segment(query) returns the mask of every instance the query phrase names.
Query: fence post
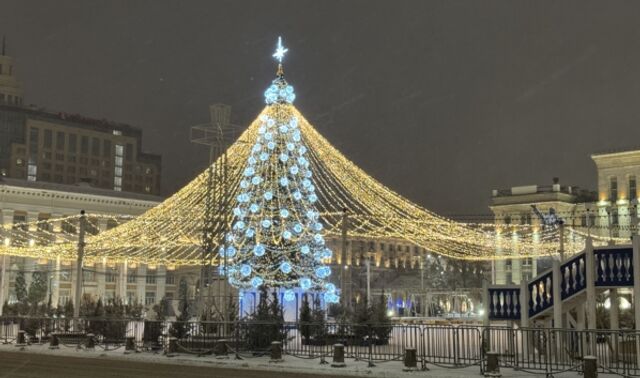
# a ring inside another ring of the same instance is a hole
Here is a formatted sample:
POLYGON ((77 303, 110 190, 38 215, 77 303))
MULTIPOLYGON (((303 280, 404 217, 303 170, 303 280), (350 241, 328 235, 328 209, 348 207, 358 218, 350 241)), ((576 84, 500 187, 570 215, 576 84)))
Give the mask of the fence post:
POLYGON ((135 351, 135 342, 134 337, 128 336, 127 336, 125 340, 126 340, 125 347, 125 354, 129 354, 134 351, 135 351))
POLYGON ((24 330, 19 330, 17 334, 16 345, 18 347, 22 347, 26 345, 26 341, 25 332, 24 330))
POLYGON ((177 351, 177 338, 172 336, 173 337, 169 337, 169 341, 167 351, 165 354, 169 357, 171 357, 175 355, 177 351))
POLYGON ((484 377, 501 377, 501 373, 500 373, 498 353, 494 351, 486 352, 486 369, 484 373, 484 377))
POLYGON ((49 349, 59 349, 59 341, 57 333, 56 334, 55 332, 51 334, 50 344, 49 349))
POLYGON ((368 345, 368 355, 369 353, 368 362, 368 367, 374 367, 372 353, 373 355, 373 330, 371 326, 372 325, 367 325, 369 333, 368 331, 369 336, 368 345))
POLYGON ((236 360, 240 360, 241 358, 239 354, 240 340, 240 324, 242 324, 239 320, 235 325, 234 330, 234 334, 235 354, 235 358, 236 360))
POLYGON ((344 361, 344 345, 342 344, 334 344, 334 348, 333 359, 331 366, 334 367, 339 368, 346 367, 346 365, 344 361))
POLYGON ((271 345, 270 363, 276 363, 283 362, 282 353, 282 343, 279 341, 273 341, 272 340, 271 345))
POLYGON ((215 342, 214 347, 214 355, 219 359, 225 358, 224 359, 228 358, 227 353, 228 353, 227 348, 227 339, 220 339, 215 342))
POLYGON ((598 377, 597 366, 597 358, 594 356, 585 356, 583 359, 583 377, 586 378, 596 378, 598 377))
POLYGON ((93 333, 88 333, 86 336, 85 344, 85 348, 90 349, 94 349, 95 347, 95 337, 93 333))
POLYGON ((407 348, 405 349, 404 358, 404 366, 403 371, 416 371, 418 370, 417 365, 417 355, 416 348, 407 348))
POLYGON ((458 354, 459 338, 458 328, 454 328, 453 331, 453 346, 454 360, 454 364, 455 366, 459 365, 459 358, 458 354))

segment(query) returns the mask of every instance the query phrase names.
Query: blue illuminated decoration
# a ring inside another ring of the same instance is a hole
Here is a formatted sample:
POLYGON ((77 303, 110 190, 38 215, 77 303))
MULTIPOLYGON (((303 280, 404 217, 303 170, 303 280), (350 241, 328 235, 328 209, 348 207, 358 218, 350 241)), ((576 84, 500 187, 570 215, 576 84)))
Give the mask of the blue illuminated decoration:
POLYGON ((288 262, 284 262, 280 265, 280 269, 283 273, 287 274, 291 272, 292 270, 291 264, 288 262))
POLYGON ((295 300, 295 294, 293 290, 289 289, 286 289, 284 295, 284 300, 288 302, 295 300))
POLYGON ((253 277, 251 281, 251 285, 253 288, 257 288, 261 286, 263 283, 264 282, 262 278, 258 277, 253 277))
POLYGON ((242 276, 247 277, 251 275, 252 269, 250 266, 245 264, 246 265, 242 265, 240 269, 240 274, 241 272, 242 276))
POLYGON ((340 299, 334 285, 328 284, 327 279, 331 274, 331 269, 323 262, 332 256, 331 251, 324 247, 323 226, 316 205, 321 200, 315 192, 311 162, 303 133, 303 126, 292 103, 295 99, 294 88, 285 81, 282 62, 287 51, 280 38, 274 57, 278 62, 277 75, 264 93, 267 106, 256 121, 258 125, 247 134, 249 147, 244 166, 240 167, 240 190, 236 193, 235 202, 231 204, 233 218, 230 223, 232 227, 226 234, 224 246, 219 252, 220 256, 226 258, 228 269, 224 271, 229 283, 241 291, 266 287, 282 292, 285 301, 295 300, 297 291, 312 291, 320 294, 326 303, 335 303, 340 299))
POLYGON ((260 257, 264 255, 265 253, 265 248, 263 245, 259 244, 255 246, 253 252, 255 256, 260 257))
POLYGON ((312 285, 312 282, 310 278, 306 277, 300 279, 300 285, 301 289, 306 290, 310 289, 312 285))

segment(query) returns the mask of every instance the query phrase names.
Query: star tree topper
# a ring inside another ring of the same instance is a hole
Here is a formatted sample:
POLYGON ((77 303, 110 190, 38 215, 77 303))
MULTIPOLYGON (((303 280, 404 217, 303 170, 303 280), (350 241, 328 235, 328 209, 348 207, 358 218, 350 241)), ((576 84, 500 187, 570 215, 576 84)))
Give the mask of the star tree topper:
POLYGON ((288 51, 288 49, 283 47, 282 43, 282 39, 279 35, 278 40, 278 42, 276 50, 274 54, 273 53, 273 57, 277 59, 279 63, 282 63, 284 56, 288 51))

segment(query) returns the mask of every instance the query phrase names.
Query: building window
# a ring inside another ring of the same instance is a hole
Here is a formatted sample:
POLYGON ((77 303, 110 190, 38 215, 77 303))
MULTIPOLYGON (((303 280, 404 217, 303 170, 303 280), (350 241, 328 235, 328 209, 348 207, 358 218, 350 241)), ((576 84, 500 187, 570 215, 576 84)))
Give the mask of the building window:
POLYGON ((155 292, 146 292, 145 295, 145 305, 151 305, 155 304, 156 294, 155 292))
POLYGON ((632 175, 630 176, 629 177, 629 200, 635 200, 637 197, 637 185, 636 176, 632 175))
POLYGON ((165 282, 167 285, 171 285, 175 284, 175 276, 173 272, 166 272, 165 282))
POLYGON ((618 209, 613 207, 610 211, 610 215, 611 219, 610 220, 612 231, 611 233, 613 237, 618 237, 620 228, 619 227, 619 216, 618 209))
POLYGON ((96 272, 92 270, 83 270, 83 281, 86 282, 95 282, 96 278, 96 272))
POLYGON ((123 162, 124 146, 116 143, 115 148, 114 173, 114 190, 118 191, 122 191, 122 182, 123 162))
POLYGON ((67 304, 69 302, 70 298, 70 291, 68 290, 60 290, 59 293, 58 301, 59 305, 63 306, 67 304))
POLYGON ((59 280, 62 282, 70 282, 71 280, 71 270, 67 269, 61 269, 59 273, 59 280))
POLYGON ((609 201, 613 203, 617 201, 618 195, 618 188, 617 177, 612 177, 610 178, 609 195, 609 201))
POLYGON ((75 134, 69 134, 68 137, 68 150, 70 153, 74 153, 76 152, 77 144, 77 135, 75 134))
POLYGON ((81 136, 81 153, 86 154, 88 154, 89 144, 89 140, 88 136, 81 136))
POLYGON ((105 278, 105 282, 109 283, 113 283, 116 282, 117 278, 117 275, 112 271, 108 272, 107 271, 105 278))
POLYGON ((65 144, 65 133, 63 132, 57 132, 56 135, 56 149, 59 150, 64 150, 65 144))
POLYGON ((99 156, 100 150, 100 140, 101 139, 93 137, 95 138, 92 138, 92 145, 91 152, 93 156, 99 156))
POLYGON ((31 127, 29 134, 29 153, 27 175, 27 181, 36 181, 37 177, 37 163, 39 152, 39 129, 31 127))
POLYGON ((146 284, 156 284, 157 280, 156 279, 156 273, 157 272, 149 270, 151 271, 147 271, 146 280, 146 284))
POLYGON ((133 145, 128 143, 126 146, 126 152, 125 156, 127 161, 131 161, 133 156, 133 145))
POLYGON ((112 141, 104 139, 106 140, 103 140, 103 156, 108 158, 109 157, 111 156, 111 142, 112 141))
POLYGON ((127 283, 136 283, 136 278, 135 271, 129 271, 127 275, 127 283))
POLYGON ((52 130, 45 129, 44 131, 44 135, 43 146, 46 148, 51 148, 52 146, 52 130))
POLYGON ((136 302, 135 292, 131 291, 127 291, 126 298, 127 304, 135 304, 136 302))

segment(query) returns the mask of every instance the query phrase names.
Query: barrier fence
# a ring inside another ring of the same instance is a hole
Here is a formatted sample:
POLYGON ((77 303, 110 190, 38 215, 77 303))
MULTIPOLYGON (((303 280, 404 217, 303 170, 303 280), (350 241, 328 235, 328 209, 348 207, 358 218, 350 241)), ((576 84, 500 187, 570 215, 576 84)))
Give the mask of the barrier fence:
POLYGON ((299 358, 327 360, 333 355, 334 344, 344 344, 344 356, 368 362, 370 366, 389 361, 402 361, 407 349, 415 349, 419 365, 424 369, 431 365, 449 368, 476 366, 484 373, 488 351, 495 353, 501 366, 525 372, 553 374, 571 370, 581 371, 584 357, 594 355, 600 372, 618 374, 624 376, 640 376, 640 332, 633 330, 589 330, 534 328, 486 327, 466 325, 449 326, 414 324, 359 324, 265 323, 245 321, 227 322, 189 322, 82 318, 77 320, 57 318, 0 317, 0 343, 24 345, 46 343, 78 348, 92 347, 113 350, 163 351, 167 353, 185 353, 199 355, 226 355, 244 358, 269 355, 272 341, 281 341, 283 354, 299 358))

